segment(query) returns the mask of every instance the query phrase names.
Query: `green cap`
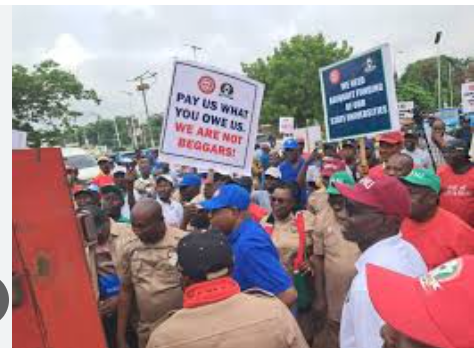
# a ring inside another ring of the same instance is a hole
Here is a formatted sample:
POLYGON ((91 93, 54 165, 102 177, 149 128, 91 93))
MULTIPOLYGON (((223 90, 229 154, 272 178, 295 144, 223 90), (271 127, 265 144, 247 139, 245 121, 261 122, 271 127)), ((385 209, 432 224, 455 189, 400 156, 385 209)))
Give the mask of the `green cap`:
POLYGON ((102 194, 115 193, 123 197, 124 195, 124 193, 118 186, 114 185, 107 185, 100 188, 100 193, 102 194))
POLYGON ((339 195, 340 193, 335 186, 335 183, 342 183, 350 186, 354 186, 355 182, 354 178, 345 171, 341 171, 333 174, 330 178, 328 186, 326 192, 331 195, 339 195))
POLYGON ((441 186, 440 177, 434 173, 434 171, 430 169, 420 168, 415 168, 409 175, 401 178, 401 180, 410 184, 426 187, 430 189, 439 194, 441 186))

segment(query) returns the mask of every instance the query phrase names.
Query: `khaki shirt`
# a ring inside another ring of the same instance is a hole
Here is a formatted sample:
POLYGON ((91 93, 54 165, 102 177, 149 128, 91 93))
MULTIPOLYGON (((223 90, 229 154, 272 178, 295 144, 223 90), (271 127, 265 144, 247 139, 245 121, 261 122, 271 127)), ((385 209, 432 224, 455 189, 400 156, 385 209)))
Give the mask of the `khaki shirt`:
POLYGON ((140 348, 145 347, 153 324, 169 311, 181 308, 182 304, 182 293, 180 281, 180 275, 176 267, 177 257, 176 250, 179 240, 187 234, 183 231, 172 227, 168 227, 163 239, 156 244, 148 245, 143 243, 136 237, 128 241, 124 246, 121 264, 122 280, 124 284, 133 286, 136 301, 139 313, 138 332, 140 348))
POLYGON ((286 306, 278 299, 269 295, 240 293, 222 301, 198 307, 179 310, 155 329, 150 337, 147 348, 164 348, 168 347, 193 348, 207 348, 211 347, 232 348, 256 347, 261 348, 304 348, 308 346, 294 318, 286 306))
MULTIPOLYGON (((286 220, 277 220, 276 217, 273 224, 269 220, 271 214, 266 215, 261 221, 261 223, 264 228, 269 225, 273 225, 273 233, 271 235, 271 239, 278 250, 280 255, 280 259, 288 273, 292 274, 293 268, 293 261, 297 254, 299 246, 299 235, 296 226, 296 219, 294 214, 292 212, 286 220)), ((304 219, 306 242, 306 250, 312 251, 313 239, 315 223, 313 214, 307 211, 302 211, 304 219)))
POLYGON ((340 322, 343 304, 352 280, 356 273, 355 264, 360 255, 360 251, 357 245, 344 239, 342 232, 342 226, 338 223, 334 214, 327 200, 320 207, 322 212, 316 217, 315 232, 314 254, 324 257, 325 288, 328 305, 328 318, 335 321, 340 322))

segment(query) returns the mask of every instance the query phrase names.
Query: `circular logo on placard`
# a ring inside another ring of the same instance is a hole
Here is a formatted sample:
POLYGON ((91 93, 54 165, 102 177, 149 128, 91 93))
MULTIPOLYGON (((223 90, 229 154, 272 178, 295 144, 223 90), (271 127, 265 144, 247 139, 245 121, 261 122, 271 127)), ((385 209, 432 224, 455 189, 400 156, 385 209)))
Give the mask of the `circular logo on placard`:
POLYGON ((338 84, 340 82, 341 78, 341 74, 339 70, 337 69, 333 69, 335 70, 331 70, 329 75, 329 79, 332 84, 338 84))
POLYGON ((201 92, 205 94, 210 94, 214 92, 216 85, 216 84, 213 78, 209 76, 202 76, 198 81, 198 86, 201 92))
POLYGON ((234 89, 232 85, 229 83, 223 83, 220 88, 221 93, 220 95, 229 98, 233 99, 232 98, 234 93, 234 89))

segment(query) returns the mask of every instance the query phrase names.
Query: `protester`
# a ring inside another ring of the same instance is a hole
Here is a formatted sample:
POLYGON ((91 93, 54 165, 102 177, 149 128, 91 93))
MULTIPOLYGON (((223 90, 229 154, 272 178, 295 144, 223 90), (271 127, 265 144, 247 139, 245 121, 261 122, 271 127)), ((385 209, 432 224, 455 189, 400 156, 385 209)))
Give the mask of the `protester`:
POLYGON ((413 159, 410 155, 402 153, 398 154, 398 153, 391 156, 386 163, 384 170, 384 174, 389 176, 400 177, 406 176, 412 171, 414 167, 414 163, 413 159))
POLYGON ((342 232, 342 224, 341 215, 344 208, 344 199, 334 185, 337 181, 351 186, 355 184, 353 177, 344 171, 332 174, 326 191, 329 197, 324 204, 323 213, 318 214, 315 221, 314 246, 312 261, 314 270, 315 284, 315 299, 313 303, 313 312, 317 321, 316 325, 319 332, 313 339, 313 348, 338 348, 341 317, 343 304, 352 280, 356 273, 355 263, 360 254, 357 244, 344 239, 342 232))
POLYGON ((419 139, 418 135, 415 130, 409 128, 404 134, 404 149, 402 150, 402 154, 406 154, 410 156, 413 160, 416 167, 421 168, 432 168, 431 160, 429 154, 426 150, 420 148, 419 143, 419 139))
POLYGON ((106 156, 102 156, 98 159, 97 163, 100 169, 100 173, 94 178, 93 178, 91 182, 99 187, 100 187, 108 185, 112 185, 114 184, 114 180, 112 174, 111 176, 112 168, 112 164, 111 160, 107 157, 106 156))
POLYGON ((96 205, 96 206, 100 205, 100 198, 90 187, 86 186, 82 185, 84 186, 77 186, 73 194, 74 201, 77 207, 78 208, 82 208, 89 205, 96 205))
POLYGON ((308 163, 301 157, 298 143, 296 139, 290 138, 285 140, 283 144, 283 148, 285 153, 285 160, 280 164, 279 168, 281 172, 282 176, 282 181, 287 182, 293 182, 299 184, 300 189, 299 200, 299 204, 305 205, 307 197, 305 187, 305 180, 298 182, 299 173, 303 170, 305 173, 308 167, 304 165, 308 163), (300 185, 302 182, 304 186, 300 185))
POLYGON ((399 154, 402 150, 403 146, 403 134, 399 131, 394 131, 392 132, 384 133, 380 136, 379 141, 379 152, 381 163, 369 169, 369 176, 374 180, 378 179, 384 176, 384 169, 388 160, 391 156, 395 154, 399 154))
POLYGON ((460 117, 460 128, 456 130, 455 134, 456 138, 463 140, 465 143, 470 144, 471 142, 472 136, 472 132, 470 123, 470 116, 463 116, 465 117, 460 117))
POLYGON ((135 204, 134 187, 133 189, 134 184, 135 176, 131 177, 131 173, 127 172, 126 168, 120 166, 116 166, 113 171, 114 184, 122 190, 124 199, 124 204, 122 208, 121 214, 125 219, 130 219, 130 214, 131 208, 135 204))
POLYGON ((271 207, 270 196, 274 190, 281 181, 281 174, 280 170, 276 167, 269 167, 264 174, 264 190, 257 190, 251 193, 251 201, 256 204, 268 211, 271 211, 271 207))
POLYGON ((279 167, 282 161, 282 159, 278 150, 271 150, 269 154, 269 167, 279 167))
POLYGON ((168 226, 180 227, 183 221, 184 211, 183 206, 176 200, 172 199, 172 195, 174 190, 174 182, 173 178, 169 175, 164 174, 156 177, 156 190, 157 194, 156 201, 161 205, 165 221, 168 226))
POLYGON ((225 348, 259 347, 264 348, 304 348, 308 347, 294 319, 286 307, 270 294, 257 290, 249 293, 241 292, 239 285, 231 276, 234 265, 232 250, 224 235, 217 231, 198 234, 192 234, 183 238, 178 245, 178 266, 182 275, 182 281, 184 292, 183 309, 172 314, 154 330, 146 348, 161 348, 178 346, 184 348, 210 348, 214 347, 225 348))
POLYGON ((410 218, 404 220, 401 229, 403 238, 415 246, 422 256, 427 265, 428 269, 432 269, 449 260, 467 254, 474 254, 474 231, 470 226, 455 215, 443 209, 438 206, 440 187, 440 179, 432 170, 426 169, 415 169, 410 175, 402 178, 410 192, 412 204, 410 218))
POLYGON ((340 154, 341 158, 345 163, 350 174, 353 176, 354 180, 358 180, 357 159, 357 148, 355 140, 343 140, 340 154))
POLYGON ((136 202, 144 198, 154 198, 156 193, 155 188, 155 180, 152 175, 152 168, 148 159, 146 158, 141 158, 138 163, 138 176, 134 183, 134 195, 136 202))
POLYGON ((468 145, 461 140, 454 139, 448 142, 444 149, 444 154, 446 159, 447 165, 440 167, 438 173, 441 179, 440 207, 441 207, 457 215, 472 227, 474 227, 474 170, 472 162, 469 162, 468 145))
POLYGON ((474 320, 472 288, 474 287, 474 256, 465 256, 447 262, 423 276, 417 279, 369 264, 367 269, 368 279, 368 286, 370 297, 378 313, 386 323, 381 332, 384 342, 384 347, 417 348, 467 348, 474 347, 474 331, 472 327, 474 320))
POLYGON ((232 247, 235 260, 235 266, 232 276, 239 284, 242 290, 245 290, 256 287, 270 292, 279 298, 285 305, 291 306, 295 303, 297 295, 290 278, 285 271, 279 260, 279 255, 269 236, 260 225, 249 218, 246 211, 250 203, 250 195, 241 187, 235 184, 228 184, 221 187, 216 195, 210 200, 202 202, 201 206, 211 214, 211 221, 212 227, 221 231, 226 235, 232 247))
POLYGON ((433 156, 435 162, 436 168, 446 164, 445 159, 443 155, 443 151, 448 141, 455 139, 446 133, 446 126, 444 122, 440 119, 435 118, 431 126, 430 133, 427 138, 429 147, 433 156))
POLYGON ((313 295, 313 272, 310 260, 313 251, 314 217, 309 211, 300 211, 295 214, 298 190, 294 188, 295 184, 283 183, 275 188, 271 196, 271 200, 272 212, 264 216, 260 222, 271 238, 279 253, 280 259, 290 277, 294 278, 294 282, 298 294, 298 298, 296 308, 296 318, 309 344, 312 340, 313 332, 312 318, 310 313, 313 295))
POLYGON ((153 325, 164 315, 169 311, 180 308, 182 304, 182 291, 180 285, 180 277, 176 267, 176 250, 178 242, 186 233, 165 224, 161 206, 156 201, 149 199, 144 199, 136 203, 131 213, 132 227, 136 237, 131 239, 125 244, 120 266, 122 283, 120 294, 118 312, 117 343, 120 348, 126 348, 125 336, 127 324, 129 319, 132 302, 136 301, 139 317, 137 332, 139 337, 139 348, 145 348, 153 325))
POLYGON ((343 309, 340 336, 340 348, 355 348, 382 347, 382 341, 379 335, 383 322, 375 311, 368 295, 366 273, 366 265, 370 263, 388 268, 409 276, 418 276, 426 273, 427 269, 421 256, 414 246, 402 239, 399 233, 402 220, 410 214, 410 196, 406 187, 396 178, 385 176, 373 181, 369 176, 364 178, 352 188, 342 183, 336 183, 335 187, 346 198, 345 207, 341 214, 344 238, 357 244, 362 253, 355 265, 358 272, 352 282, 343 309))
POLYGON ((102 207, 108 216, 117 222, 122 223, 129 223, 130 219, 122 215, 123 208, 125 203, 123 191, 115 185, 109 185, 101 187, 101 201, 102 207))

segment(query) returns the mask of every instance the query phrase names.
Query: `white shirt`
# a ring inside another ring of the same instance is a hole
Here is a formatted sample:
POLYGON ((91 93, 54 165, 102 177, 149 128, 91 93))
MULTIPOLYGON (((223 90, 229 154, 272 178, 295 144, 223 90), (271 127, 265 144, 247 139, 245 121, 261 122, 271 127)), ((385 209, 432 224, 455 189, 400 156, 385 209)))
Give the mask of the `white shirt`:
POLYGON ((157 196, 156 201, 161 205, 165 222, 167 225, 175 227, 180 228, 183 218, 184 213, 183 206, 177 201, 173 200, 172 199, 170 203, 166 203, 162 201, 157 196))
POLYGON ((366 269, 366 265, 370 263, 389 269, 408 276, 417 277, 427 273, 427 268, 421 256, 414 246, 402 239, 400 234, 395 236, 385 239, 373 245, 369 248, 360 256, 355 265, 358 272, 353 280, 344 305, 342 314, 340 336, 340 348, 382 348, 383 342, 380 336, 380 330, 384 323, 375 310, 370 299, 367 286, 366 269))
POLYGON ((409 155, 413 159, 415 166, 415 167, 419 167, 423 168, 428 169, 432 168, 431 160, 429 155, 427 151, 419 148, 414 148, 416 149, 412 152, 408 151, 409 150, 403 148, 402 153, 409 155))

